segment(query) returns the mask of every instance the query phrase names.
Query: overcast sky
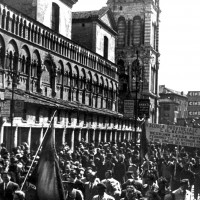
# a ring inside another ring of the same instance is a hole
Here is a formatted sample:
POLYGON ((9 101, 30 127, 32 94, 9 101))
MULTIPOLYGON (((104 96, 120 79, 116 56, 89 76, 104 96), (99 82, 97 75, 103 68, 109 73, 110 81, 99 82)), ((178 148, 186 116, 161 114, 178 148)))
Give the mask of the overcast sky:
MULTIPOLYGON (((189 91, 200 91, 200 0, 160 0, 161 15, 160 16, 160 42, 159 46, 161 55, 160 58, 159 81, 159 85, 164 85, 167 87, 177 91, 184 91, 185 95, 189 91)), ((73 8, 73 11, 88 10, 95 10, 107 5, 106 4, 107 0, 78 0, 78 1, 73 8)))

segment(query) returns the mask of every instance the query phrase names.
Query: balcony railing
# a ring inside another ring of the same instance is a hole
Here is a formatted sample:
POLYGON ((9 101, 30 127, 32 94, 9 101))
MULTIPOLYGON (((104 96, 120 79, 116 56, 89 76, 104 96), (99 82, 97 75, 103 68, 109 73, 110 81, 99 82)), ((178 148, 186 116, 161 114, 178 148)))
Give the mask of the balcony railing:
POLYGON ((94 69, 107 76, 118 81, 117 68, 115 64, 105 59, 101 56, 87 49, 82 47, 69 39, 59 34, 54 32, 49 28, 38 22, 20 13, 14 9, 7 6, 7 5, 0 3, 0 29, 9 32, 22 39, 40 46, 48 50, 56 53, 67 58, 83 65, 89 68, 94 69))

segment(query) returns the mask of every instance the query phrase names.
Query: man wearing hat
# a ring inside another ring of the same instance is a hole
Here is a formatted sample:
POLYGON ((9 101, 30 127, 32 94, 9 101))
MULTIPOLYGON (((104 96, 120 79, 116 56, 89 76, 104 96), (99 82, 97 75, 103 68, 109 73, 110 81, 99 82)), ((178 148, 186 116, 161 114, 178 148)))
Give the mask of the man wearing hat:
POLYGON ((65 200, 82 200, 84 199, 83 196, 82 192, 79 190, 74 188, 74 186, 75 182, 73 178, 69 177, 64 181, 63 180, 63 184, 65 192, 65 200))
POLYGON ((99 183, 98 182, 97 187, 98 194, 93 197, 92 200, 115 200, 114 197, 113 197, 109 195, 105 192, 107 187, 106 186, 104 183, 99 183))

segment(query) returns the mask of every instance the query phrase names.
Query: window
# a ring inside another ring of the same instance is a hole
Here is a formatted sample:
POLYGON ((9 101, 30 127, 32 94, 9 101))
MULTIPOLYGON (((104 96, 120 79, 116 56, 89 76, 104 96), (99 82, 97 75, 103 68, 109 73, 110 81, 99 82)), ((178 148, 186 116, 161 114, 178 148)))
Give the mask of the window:
POLYGON ((104 57, 105 58, 107 59, 108 57, 108 39, 105 35, 104 37, 104 55, 103 53, 104 57))
POLYGON ((154 49, 156 50, 156 43, 157 33, 157 29, 156 25, 153 24, 152 29, 152 44, 154 49))
POLYGON ((125 32, 126 26, 125 19, 122 17, 121 16, 118 20, 118 35, 117 42, 118 46, 124 46, 125 44, 125 32))
POLYGON ((59 110, 57 110, 57 123, 60 123, 61 121, 61 111, 59 110))
POLYGON ((136 16, 133 20, 133 45, 137 45, 141 44, 141 39, 142 29, 141 18, 138 16, 136 16))
POLYGON ((123 10, 123 7, 121 5, 119 9, 122 10, 123 10))
POLYGON ((59 6, 55 3, 52 3, 52 30, 56 31, 54 32, 59 32, 59 24, 60 10, 59 6))

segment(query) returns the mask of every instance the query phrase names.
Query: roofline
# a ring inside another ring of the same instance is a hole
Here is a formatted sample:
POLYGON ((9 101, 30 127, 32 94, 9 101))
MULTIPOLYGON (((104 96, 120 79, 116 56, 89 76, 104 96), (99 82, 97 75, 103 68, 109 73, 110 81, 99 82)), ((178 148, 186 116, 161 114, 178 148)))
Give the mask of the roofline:
POLYGON ((73 5, 79 1, 77 0, 61 0, 62 2, 66 4, 72 8, 73 5))
POLYGON ((90 22, 96 21, 97 22, 105 28, 110 30, 115 36, 118 35, 117 31, 111 28, 104 23, 102 23, 104 22, 97 17, 95 15, 94 17, 84 18, 76 19, 72 19, 72 23, 88 22, 90 22))

